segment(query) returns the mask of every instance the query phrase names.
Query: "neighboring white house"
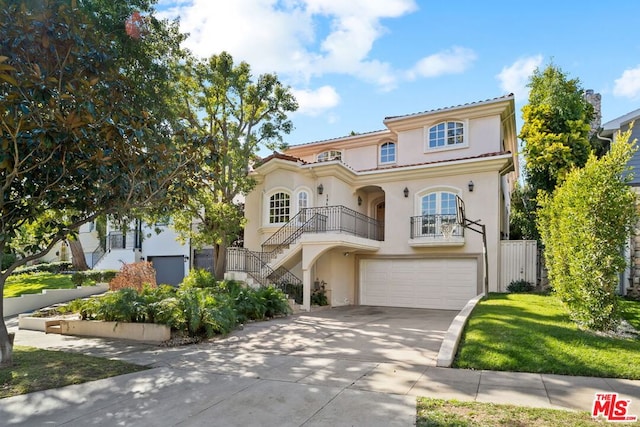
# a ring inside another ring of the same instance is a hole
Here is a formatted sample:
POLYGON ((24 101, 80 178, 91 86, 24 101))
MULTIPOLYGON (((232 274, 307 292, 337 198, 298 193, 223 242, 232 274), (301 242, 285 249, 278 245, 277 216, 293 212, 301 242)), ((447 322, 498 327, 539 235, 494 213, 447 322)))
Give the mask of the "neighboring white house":
POLYGON ((509 196, 517 177, 517 143, 513 94, 493 99, 413 114, 384 118, 384 130, 293 146, 283 154, 275 153, 256 165, 252 173, 258 184, 246 198, 244 248, 230 248, 227 261, 229 277, 241 277, 240 272, 263 284, 274 282, 302 283, 303 287, 303 308, 309 310, 311 290, 324 282, 330 306, 357 304, 384 306, 459 309, 471 298, 482 292, 484 271, 482 236, 455 224, 451 238, 445 238, 442 232, 455 223, 457 195, 465 202, 467 218, 486 225, 488 254, 488 279, 490 291, 500 291, 500 239, 509 237, 509 196))
MULTIPOLYGON (((87 263, 91 269, 104 252, 99 240, 98 233, 96 229, 95 222, 84 223, 79 229, 78 238, 82 245, 87 263)), ((59 241, 49 252, 39 259, 40 262, 71 261, 72 257, 71 251, 66 241, 59 241)))
MULTIPOLYGON (((208 248, 198 249, 191 247, 188 240, 183 244, 178 241, 178 235, 167 223, 150 225, 140 221, 133 221, 126 226, 124 233, 121 226, 107 221, 106 242, 101 243, 95 222, 90 222, 82 225, 79 230, 78 238, 82 244, 87 264, 91 269, 104 270, 118 270, 125 264, 146 260, 153 263, 156 273, 156 279, 158 284, 178 285, 187 274, 191 268, 200 268, 213 272, 214 262, 212 249, 208 248)), ((66 242, 61 241, 50 251, 40 259, 41 262, 72 261, 72 253, 66 242)))

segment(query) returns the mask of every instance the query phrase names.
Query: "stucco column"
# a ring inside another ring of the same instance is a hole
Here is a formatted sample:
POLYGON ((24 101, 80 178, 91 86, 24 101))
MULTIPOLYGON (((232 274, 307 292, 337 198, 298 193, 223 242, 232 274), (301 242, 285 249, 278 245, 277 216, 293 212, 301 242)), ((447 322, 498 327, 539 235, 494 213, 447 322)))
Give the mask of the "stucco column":
POLYGON ((309 312, 311 303, 311 280, 312 282, 311 273, 311 269, 303 269, 303 299, 302 310, 309 312))

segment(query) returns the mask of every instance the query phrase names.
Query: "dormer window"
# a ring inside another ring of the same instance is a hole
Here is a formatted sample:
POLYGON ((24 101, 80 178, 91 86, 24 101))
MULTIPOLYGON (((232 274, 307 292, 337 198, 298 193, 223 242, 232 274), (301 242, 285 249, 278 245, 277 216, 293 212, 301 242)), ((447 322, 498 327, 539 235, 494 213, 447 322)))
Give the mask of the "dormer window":
POLYGON ((465 129, 464 123, 459 121, 445 121, 437 124, 427 129, 427 150, 433 150, 451 148, 457 148, 466 144, 465 129))
POLYGON ((396 144, 393 142, 385 142, 380 147, 380 164, 389 163, 396 163, 396 144))
POLYGON ((330 150, 321 153, 317 155, 317 161, 319 162, 323 162, 335 160, 341 160, 342 156, 342 152, 340 151, 334 150, 330 150))

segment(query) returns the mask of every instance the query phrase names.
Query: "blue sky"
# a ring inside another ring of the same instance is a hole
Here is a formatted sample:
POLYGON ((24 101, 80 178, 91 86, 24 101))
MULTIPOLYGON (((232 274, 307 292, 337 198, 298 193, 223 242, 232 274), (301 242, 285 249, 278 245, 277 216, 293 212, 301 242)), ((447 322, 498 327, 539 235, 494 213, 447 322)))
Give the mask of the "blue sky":
POLYGON ((487 99, 514 92, 518 114, 518 129, 521 125, 520 110, 527 101, 527 78, 536 66, 545 67, 551 60, 573 78, 579 78, 583 87, 601 93, 603 123, 640 107, 640 37, 636 23, 640 13, 640 0, 544 0, 521 2, 514 0, 461 0, 455 1, 393 0, 159 0, 158 9, 166 18, 180 17, 182 31, 191 33, 185 45, 202 58, 226 50, 238 61, 247 61, 255 74, 274 72, 293 90, 300 104, 300 110, 290 116, 296 129, 284 139, 291 145, 343 136, 352 132, 365 132, 383 129, 383 117, 411 113, 487 99))

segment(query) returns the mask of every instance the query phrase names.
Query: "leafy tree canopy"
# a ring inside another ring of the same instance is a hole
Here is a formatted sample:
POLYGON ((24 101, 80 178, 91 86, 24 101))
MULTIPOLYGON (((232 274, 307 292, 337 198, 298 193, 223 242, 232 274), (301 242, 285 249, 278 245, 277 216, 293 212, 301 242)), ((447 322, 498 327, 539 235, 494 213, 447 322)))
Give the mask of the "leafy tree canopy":
MULTIPOLYGON (((185 139, 179 128, 179 117, 171 101, 176 91, 163 80, 175 73, 174 65, 180 58, 175 24, 154 19, 149 1, 136 0, 117 2, 105 0, 0 0, 0 222, 0 255, 9 247, 22 255, 0 274, 0 292, 7 277, 16 267, 39 257, 81 225, 102 214, 126 213, 137 207, 148 207, 171 192, 189 191, 188 179, 196 169, 197 141, 185 139), (148 24, 143 37, 135 39, 126 35, 125 22, 128 15, 137 8, 151 11, 145 19, 148 24)), ((0 364, 11 362, 5 324, 0 323, 0 364)))
POLYGON ((214 245, 215 271, 218 278, 224 273, 226 247, 235 240, 242 229, 244 221, 240 196, 248 193, 254 187, 254 181, 248 175, 250 168, 258 159, 258 152, 263 146, 272 150, 284 149, 283 134, 288 134, 294 127, 286 115, 298 108, 290 88, 283 86, 275 74, 264 74, 254 78, 247 63, 234 64, 232 56, 225 52, 205 59, 190 58, 183 70, 181 79, 182 91, 180 99, 188 113, 185 119, 189 123, 191 136, 202 141, 204 156, 208 159, 202 167, 203 176, 191 185, 199 190, 197 195, 186 200, 180 200, 173 210, 174 226, 183 237, 190 237, 195 245, 214 245))
POLYGON ((523 140, 525 161, 524 170, 527 181, 534 193, 541 191, 551 193, 557 184, 562 182, 567 173, 574 167, 583 167, 591 151, 589 140, 590 123, 593 115, 593 106, 583 97, 583 90, 578 79, 571 79, 557 66, 550 64, 544 70, 536 69, 529 82, 530 91, 528 104, 522 108, 524 122, 519 137, 523 140))

